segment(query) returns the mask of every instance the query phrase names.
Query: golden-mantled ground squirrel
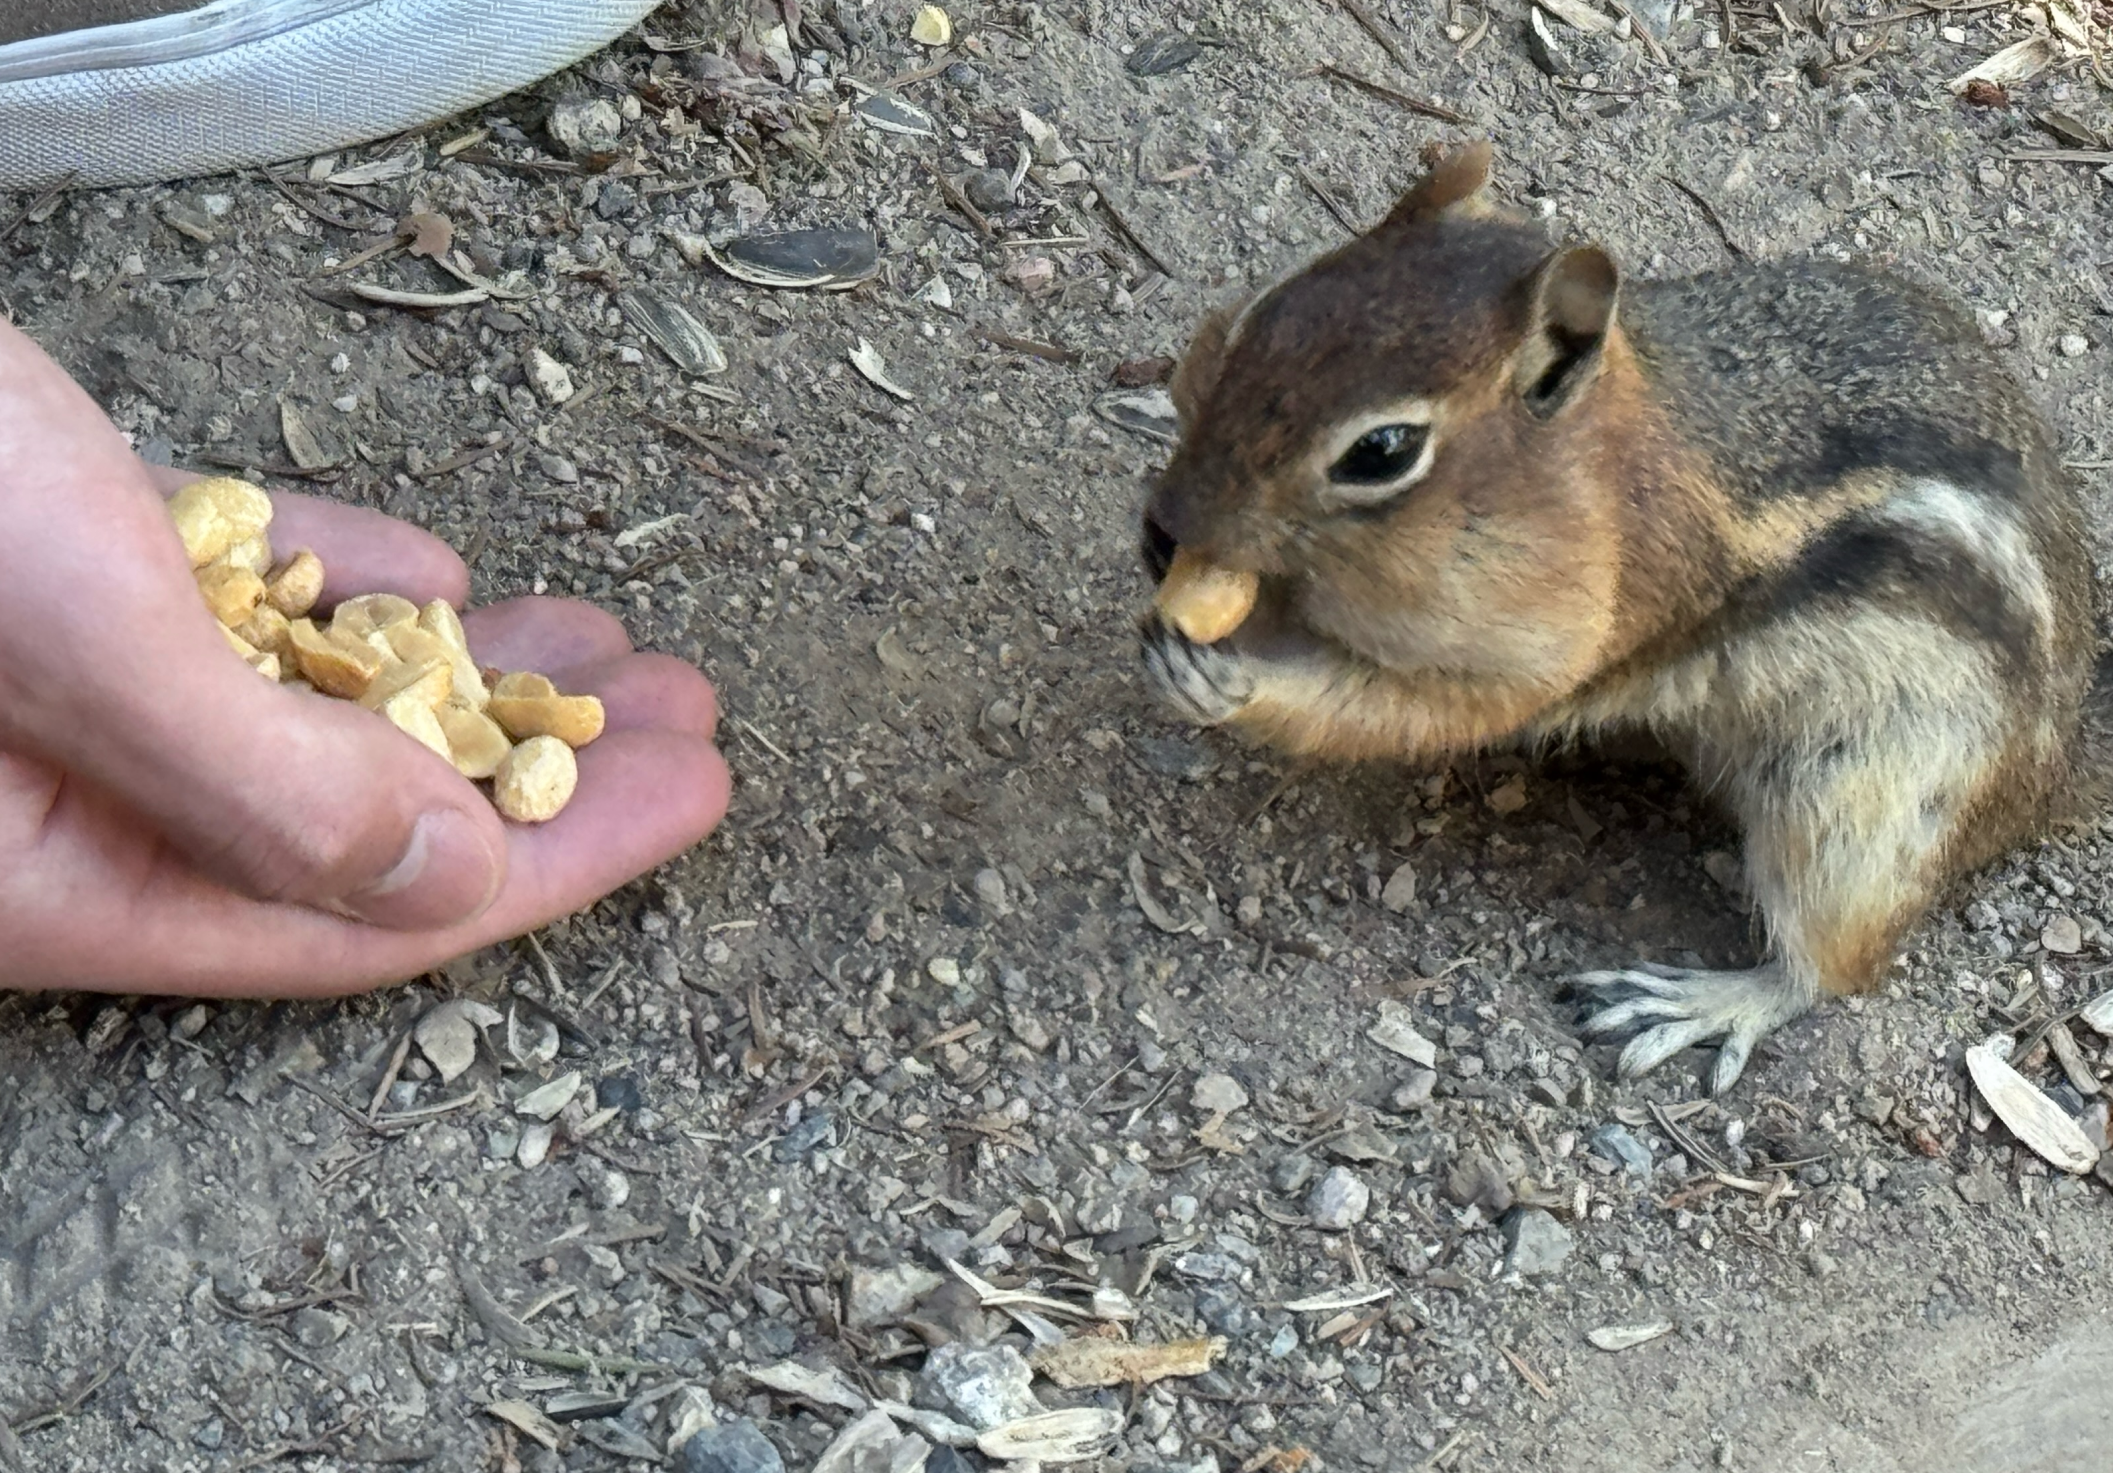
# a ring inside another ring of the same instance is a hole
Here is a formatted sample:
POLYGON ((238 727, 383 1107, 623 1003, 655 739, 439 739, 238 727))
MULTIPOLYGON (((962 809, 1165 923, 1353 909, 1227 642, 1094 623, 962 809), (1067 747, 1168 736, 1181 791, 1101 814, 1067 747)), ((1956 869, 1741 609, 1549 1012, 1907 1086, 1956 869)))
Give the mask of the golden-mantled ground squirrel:
POLYGON ((1183 437, 1145 512, 1146 553, 1161 590, 1143 629, 1152 680, 1186 714, 1306 756, 1434 761, 1513 739, 1547 743, 1630 727, 1657 734, 1744 830, 1746 874, 1770 936, 1764 960, 1746 971, 1637 966, 1575 978, 1602 1000, 1586 1031, 1630 1035, 1620 1070, 1633 1078, 1697 1041, 1722 1038, 1710 1087, 1731 1086, 1757 1040, 1819 997, 1874 987, 1903 933, 1947 884, 2025 838, 2063 786, 2093 662, 2096 620, 2080 513, 2045 424, 1957 306, 1903 279, 1821 261, 1748 264, 1684 280, 1625 283, 1609 254, 1590 245, 1561 249, 1487 199, 1489 146, 1476 143, 1439 162, 1378 227, 1201 328, 1172 384, 1183 437))

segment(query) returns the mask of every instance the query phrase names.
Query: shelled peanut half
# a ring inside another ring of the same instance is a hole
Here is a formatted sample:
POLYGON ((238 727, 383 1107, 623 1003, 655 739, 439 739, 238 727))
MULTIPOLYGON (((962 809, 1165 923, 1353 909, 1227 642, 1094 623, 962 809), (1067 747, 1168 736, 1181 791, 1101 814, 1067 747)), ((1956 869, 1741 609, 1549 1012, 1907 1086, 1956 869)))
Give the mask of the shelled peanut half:
POLYGON ((564 695, 542 674, 481 669, 472 658, 459 616, 444 600, 420 606, 397 595, 376 592, 341 601, 322 624, 311 617, 324 587, 324 567, 313 551, 302 549, 277 562, 269 542, 272 503, 262 490, 236 478, 213 478, 190 483, 170 500, 169 511, 189 557, 201 594, 235 652, 262 675, 291 687, 357 703, 376 712, 453 764, 467 779, 490 782, 493 802, 504 818, 523 823, 547 822, 565 808, 578 782, 575 750, 597 739, 604 727, 604 707, 593 695, 564 695))

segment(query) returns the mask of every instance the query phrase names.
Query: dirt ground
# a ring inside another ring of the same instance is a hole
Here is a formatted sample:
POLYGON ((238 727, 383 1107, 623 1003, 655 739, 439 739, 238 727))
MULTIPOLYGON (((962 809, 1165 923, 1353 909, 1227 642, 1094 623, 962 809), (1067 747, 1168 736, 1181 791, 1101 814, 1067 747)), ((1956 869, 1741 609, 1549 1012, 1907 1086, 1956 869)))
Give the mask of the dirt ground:
MULTIPOLYGON (((933 1343, 1031 1344, 1020 1324, 923 1275, 950 1256, 999 1285, 1113 1287, 1134 1300, 1136 1339, 1227 1338, 1215 1368, 1138 1391, 1036 1389, 1046 1406, 1108 1406, 1125 1425, 1100 1467, 2066 1473, 2113 1459, 2113 1202, 2102 1182, 2052 1174, 1978 1109, 1961 1064, 1969 1043, 2067 1014, 2106 984, 2113 829, 2071 829, 1983 875, 1915 932, 1883 992, 1784 1029, 1726 1099, 1704 1102, 1696 1052, 1636 1088, 1612 1084, 1612 1049, 1579 1047, 1565 974, 1634 959, 1739 961, 1755 938, 1723 875, 1732 841, 1665 770, 1601 758, 1309 773, 1173 724, 1147 702, 1135 661, 1136 509, 1165 445, 1105 413, 1116 365, 1176 353, 1200 312, 1330 244, 1383 212, 1427 141, 1493 135, 1501 192, 1647 275, 1816 253, 1888 261, 1963 295, 2052 416, 2102 527, 2113 487, 2113 186, 2033 121, 2051 110, 2113 136, 2107 94, 2072 65, 1973 108, 1943 83, 2029 31, 2007 8, 1677 6, 1662 50, 1556 25, 1574 70, 1560 87, 1530 57, 1522 7, 1299 0, 958 6, 947 71, 908 39, 911 5, 811 4, 796 83, 734 74, 736 15, 671 5, 606 55, 481 113, 321 168, 0 206, 0 296, 154 458, 329 491, 416 520, 472 555, 479 600, 545 590, 592 598, 718 681, 738 790, 727 825, 701 849, 562 926, 377 997, 306 1007, 60 996, 0 1000, 0 1463, 55 1470, 598 1469, 650 1465, 699 1389, 805 1471, 852 1413, 742 1374, 789 1358, 907 1401, 933 1343), (693 260, 701 237, 806 225, 871 227, 883 270, 850 292, 770 291, 693 260), (452 292, 460 281, 402 253, 339 268, 419 209, 445 214, 490 303, 408 312, 357 300, 348 282, 452 292), (398 1047, 423 1014, 457 996, 509 1014, 450 1083, 398 1047), (723 374, 684 374, 622 311, 634 288, 686 306, 725 348, 723 374), (830 108, 907 73, 940 137, 881 131, 830 108), (619 103, 622 138, 571 156, 544 131, 554 104, 619 103), (583 1081, 540 1163, 514 1098, 575 1070, 583 1081), (1313 1225, 1314 1184, 1339 1167, 1370 1195, 1347 1231, 1313 1225), (1436 1045, 1435 1078, 1368 1036, 1396 1008, 1436 1045), (1137 44, 1172 29, 1201 44, 1163 76, 1128 69, 1137 44), (562 1413, 553 1450, 486 1409, 511 1401, 562 1413), (1460 127, 1324 74, 1326 62, 1471 120, 1460 127), (580 393, 554 406, 528 372, 537 348, 566 366, 580 393), (411 172, 363 183, 314 180, 408 151, 411 172), (1358 1285, 1392 1292, 1344 1310, 1284 1306, 1358 1285), (1607 1352, 1587 1332, 1657 1323, 1660 1337, 1607 1352), (849 362, 864 340, 905 399, 849 362), (1036 163, 1020 110, 1055 130, 1036 163), (1507 1232, 1542 1258, 1511 1273, 1507 1232), (888 1284, 930 1292, 888 1314, 888 1284)), ((2082 1070, 2107 1068, 2106 1040, 2075 1024, 2082 1070)))

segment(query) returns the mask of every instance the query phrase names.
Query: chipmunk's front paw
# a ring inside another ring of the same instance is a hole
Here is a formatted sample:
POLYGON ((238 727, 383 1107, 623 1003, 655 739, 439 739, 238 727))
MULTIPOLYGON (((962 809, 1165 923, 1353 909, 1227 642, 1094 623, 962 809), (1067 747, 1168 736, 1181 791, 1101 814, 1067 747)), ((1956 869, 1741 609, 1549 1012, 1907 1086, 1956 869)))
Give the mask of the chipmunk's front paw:
POLYGON ((1236 715, 1254 696, 1257 680, 1245 660, 1227 644, 1198 645, 1163 620, 1153 616, 1142 629, 1143 655, 1147 672, 1159 694, 1190 719, 1202 725, 1216 725, 1236 715))
POLYGON ((1739 972, 1674 968, 1640 962, 1631 968, 1586 973, 1569 979, 1573 986, 1595 990, 1604 1004, 1580 1025, 1586 1035, 1633 1033, 1618 1062, 1621 1077, 1633 1081, 1691 1045, 1715 1038, 1723 1038, 1710 1080, 1710 1092, 1721 1095, 1738 1080, 1756 1043, 1776 1026, 1804 1011, 1812 999, 1775 962, 1739 972))

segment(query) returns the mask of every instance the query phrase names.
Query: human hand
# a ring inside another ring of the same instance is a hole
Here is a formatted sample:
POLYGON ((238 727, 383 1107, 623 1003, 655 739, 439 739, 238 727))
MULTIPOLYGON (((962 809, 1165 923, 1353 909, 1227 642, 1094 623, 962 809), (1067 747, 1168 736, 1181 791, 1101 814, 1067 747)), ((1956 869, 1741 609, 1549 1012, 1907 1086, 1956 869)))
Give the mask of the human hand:
MULTIPOLYGON (((585 604, 530 598, 467 612, 463 622, 479 664, 543 672, 567 691, 599 695, 608 713, 605 735, 579 753, 580 783, 571 804, 547 825, 509 826, 449 764, 370 711, 264 681, 229 650, 203 603, 161 500, 190 477, 144 467, 93 402, 20 333, 0 322, 0 939, 0 986, 208 996, 322 996, 397 982, 575 911, 703 839, 723 816, 731 780, 712 742, 717 710, 710 684, 684 661, 633 652, 618 620, 585 604)), ((274 547, 314 549, 330 574, 323 603, 366 591, 462 602, 468 570, 445 544, 394 518, 317 498, 275 494, 274 547)))

